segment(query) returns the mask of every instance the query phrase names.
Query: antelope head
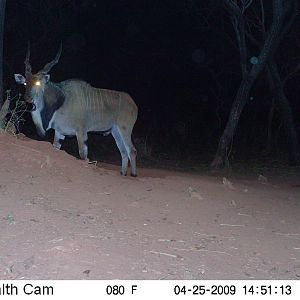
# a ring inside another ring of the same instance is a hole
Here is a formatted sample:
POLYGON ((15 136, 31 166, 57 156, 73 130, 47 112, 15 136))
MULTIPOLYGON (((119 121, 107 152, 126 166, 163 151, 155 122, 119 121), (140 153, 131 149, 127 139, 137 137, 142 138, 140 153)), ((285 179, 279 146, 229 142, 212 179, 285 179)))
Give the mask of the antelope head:
POLYGON ((25 101, 32 104, 36 107, 40 106, 41 104, 44 91, 47 84, 50 80, 50 75, 48 74, 54 65, 58 63, 62 50, 62 45, 61 43, 55 58, 50 62, 45 65, 41 70, 34 74, 32 74, 32 68, 30 62, 30 45, 28 44, 27 54, 24 62, 25 66, 25 76, 18 74, 14 74, 15 79, 17 83, 25 85, 26 90, 25 93, 25 101))

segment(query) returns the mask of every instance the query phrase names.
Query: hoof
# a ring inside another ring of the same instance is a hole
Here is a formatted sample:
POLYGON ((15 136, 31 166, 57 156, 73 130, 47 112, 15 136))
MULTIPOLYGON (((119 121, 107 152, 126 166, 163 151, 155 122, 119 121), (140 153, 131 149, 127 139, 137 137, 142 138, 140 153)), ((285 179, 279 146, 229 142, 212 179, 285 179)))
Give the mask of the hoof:
POLYGON ((60 150, 61 149, 61 145, 55 144, 53 144, 53 148, 56 150, 60 150))
POLYGON ((79 157, 81 158, 76 158, 79 160, 84 162, 88 164, 90 161, 87 157, 87 159, 83 158, 79 157))
POLYGON ((127 176, 127 172, 125 173, 124 174, 121 170, 120 173, 122 176, 127 176))
POLYGON ((131 174, 132 177, 137 177, 137 174, 131 174))

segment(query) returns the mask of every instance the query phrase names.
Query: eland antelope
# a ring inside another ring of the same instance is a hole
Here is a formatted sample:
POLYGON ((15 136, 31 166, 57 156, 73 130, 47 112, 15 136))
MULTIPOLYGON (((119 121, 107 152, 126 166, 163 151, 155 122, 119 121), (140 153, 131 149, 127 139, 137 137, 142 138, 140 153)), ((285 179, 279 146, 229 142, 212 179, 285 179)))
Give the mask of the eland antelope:
POLYGON ((87 160, 88 152, 87 141, 88 137, 87 133, 92 131, 95 132, 101 131, 112 134, 122 157, 122 162, 121 175, 127 175, 128 161, 130 159, 131 169, 131 175, 136 177, 136 150, 132 143, 131 136, 134 125, 137 119, 138 108, 133 100, 127 93, 103 89, 95 88, 84 81, 72 79, 57 83, 51 82, 49 73, 52 67, 58 63, 62 49, 62 44, 60 47, 55 58, 47 64, 38 72, 32 75, 32 69, 29 61, 30 55, 30 47, 28 46, 27 54, 25 60, 25 77, 20 74, 14 74, 17 83, 25 85, 25 101, 33 104, 31 115, 39 136, 45 136, 47 130, 54 129, 55 133, 53 144, 55 148, 60 149, 65 136, 77 136, 80 159, 87 160))

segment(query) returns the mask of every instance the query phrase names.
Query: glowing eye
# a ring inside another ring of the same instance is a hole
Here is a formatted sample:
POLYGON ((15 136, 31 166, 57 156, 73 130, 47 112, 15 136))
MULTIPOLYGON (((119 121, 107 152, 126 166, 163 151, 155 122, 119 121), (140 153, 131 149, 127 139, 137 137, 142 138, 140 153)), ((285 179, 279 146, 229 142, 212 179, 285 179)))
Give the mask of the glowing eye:
POLYGON ((25 81, 24 83, 25 87, 27 85, 25 81))
POLYGON ((36 86, 40 86, 41 84, 41 82, 40 81, 36 81, 35 84, 36 86))

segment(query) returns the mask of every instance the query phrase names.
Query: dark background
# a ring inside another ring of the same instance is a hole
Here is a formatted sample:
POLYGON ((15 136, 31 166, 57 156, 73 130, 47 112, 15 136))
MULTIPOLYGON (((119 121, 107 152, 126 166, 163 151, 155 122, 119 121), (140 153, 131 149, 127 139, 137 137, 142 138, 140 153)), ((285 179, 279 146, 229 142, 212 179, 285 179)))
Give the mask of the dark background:
MULTIPOLYGON (((234 31, 229 17, 221 1, 157 0, 108 0, 104 1, 82 0, 8 0, 6 8, 4 68, 5 89, 11 89, 13 93, 23 92, 23 87, 18 87, 14 82, 13 73, 24 73, 24 61, 28 39, 31 44, 31 64, 35 73, 54 57, 61 40, 63 44, 63 52, 59 63, 51 72, 51 79, 56 82, 71 78, 81 78, 96 87, 127 91, 139 106, 139 114, 133 137, 138 149, 139 159, 172 159, 184 162, 188 160, 203 160, 210 162, 217 147, 218 141, 227 120, 230 108, 241 79, 240 62, 234 31)), ((252 94, 243 112, 232 147, 232 157, 245 159, 265 154, 267 131, 267 117, 272 101, 264 72, 260 76, 252 90, 252 94)), ((285 84, 285 91, 292 107, 297 128, 299 135, 300 127, 300 106, 298 101, 300 93, 300 72, 288 77, 294 65, 300 62, 300 39, 299 35, 300 21, 298 16, 291 30, 282 42, 276 54, 282 78, 289 78, 285 84)), ((269 155, 286 160, 286 143, 279 114, 276 110, 273 121, 274 137, 274 147, 269 155)), ((90 142, 91 157, 103 157, 103 152, 111 152, 114 143, 111 138, 107 139, 92 135, 90 142)), ((26 123, 20 128, 24 133, 36 139, 35 129, 28 114, 26 123)), ((266 18, 271 11, 266 2, 266 18)), ((65 147, 77 144, 71 140, 65 147)), ((75 154, 77 149, 70 147, 69 151, 75 154)), ((248 57, 257 55, 256 48, 248 57)))

